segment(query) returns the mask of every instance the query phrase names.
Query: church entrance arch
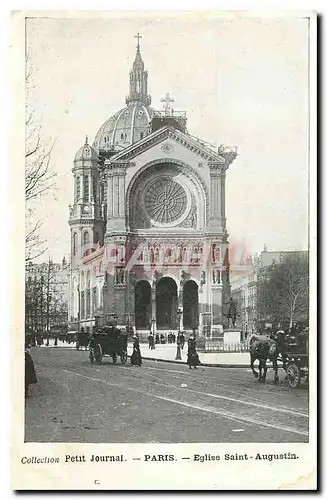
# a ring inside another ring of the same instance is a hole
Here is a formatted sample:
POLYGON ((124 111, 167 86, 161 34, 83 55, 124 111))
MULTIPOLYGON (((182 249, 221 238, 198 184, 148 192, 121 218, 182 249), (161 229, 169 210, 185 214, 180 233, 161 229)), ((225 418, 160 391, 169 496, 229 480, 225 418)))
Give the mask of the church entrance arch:
POLYGON ((183 324, 185 329, 190 329, 197 328, 199 324, 199 317, 198 294, 198 286, 196 282, 192 280, 188 280, 185 284, 183 288, 183 324))
POLYGON ((146 280, 142 280, 136 283, 135 290, 135 323, 136 329, 149 329, 151 324, 151 286, 146 280))
POLYGON ((176 329, 178 321, 177 319, 178 301, 177 290, 177 286, 175 282, 171 277, 165 277, 160 279, 157 285, 156 290, 156 319, 157 329, 167 330, 170 329, 176 329))

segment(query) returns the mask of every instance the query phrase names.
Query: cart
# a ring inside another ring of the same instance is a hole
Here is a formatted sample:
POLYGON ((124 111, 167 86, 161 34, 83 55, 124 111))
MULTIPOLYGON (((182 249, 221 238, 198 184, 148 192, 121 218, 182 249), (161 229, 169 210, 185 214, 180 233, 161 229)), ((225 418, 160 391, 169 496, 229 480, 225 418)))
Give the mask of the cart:
POLYGON ((309 367, 308 342, 309 344, 308 336, 309 330, 307 328, 297 336, 287 336, 285 344, 285 357, 287 377, 288 384, 292 388, 297 388, 300 384, 302 380, 308 381, 309 373, 309 367))
POLYGON ((99 327, 95 329, 91 337, 89 345, 89 358, 91 363, 100 364, 104 356, 111 356, 113 364, 117 362, 118 357, 120 357, 120 362, 124 365, 127 360, 127 341, 128 335, 126 331, 113 326, 105 326, 103 327, 99 327))

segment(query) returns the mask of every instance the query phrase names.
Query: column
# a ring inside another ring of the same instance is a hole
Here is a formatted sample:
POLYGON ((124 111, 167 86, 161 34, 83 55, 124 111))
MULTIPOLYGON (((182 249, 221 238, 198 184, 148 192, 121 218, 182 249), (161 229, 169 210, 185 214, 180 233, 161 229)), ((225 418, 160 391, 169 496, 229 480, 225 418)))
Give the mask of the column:
POLYGON ((112 218, 113 216, 113 177, 111 176, 110 175, 107 179, 107 218, 112 218))
POLYGON ((183 314, 183 284, 180 284, 180 287, 178 291, 178 311, 181 311, 182 314, 179 314, 178 316, 179 324, 178 326, 180 331, 184 331, 183 314))
POLYGON ((210 229, 216 232, 222 232, 223 227, 222 218, 222 203, 224 199, 222 191, 222 183, 223 165, 219 163, 209 163, 210 175, 210 229))
POLYGON ((153 324, 154 331, 156 331, 156 288, 155 286, 152 286, 151 291, 151 323, 153 318, 155 321, 155 322, 150 324, 153 324))

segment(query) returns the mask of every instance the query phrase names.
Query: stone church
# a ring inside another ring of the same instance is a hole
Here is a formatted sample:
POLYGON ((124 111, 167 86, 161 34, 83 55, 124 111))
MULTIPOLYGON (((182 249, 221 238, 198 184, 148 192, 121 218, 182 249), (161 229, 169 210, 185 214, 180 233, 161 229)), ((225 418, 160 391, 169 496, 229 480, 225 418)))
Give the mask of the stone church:
POLYGON ((153 110, 148 92, 148 75, 141 54, 138 35, 136 55, 129 77, 129 93, 126 99, 126 106, 111 117, 99 128, 92 146, 86 136, 85 143, 77 152, 73 163, 74 193, 69 215, 71 238, 71 262, 69 316, 71 326, 90 330, 95 323, 105 323, 113 315, 119 326, 132 325, 138 332, 159 331, 167 332, 197 329, 200 335, 210 336, 226 324, 226 305, 230 296, 228 245, 228 235, 226 231, 225 196, 226 172, 237 155, 236 149, 221 146, 216 148, 188 133, 186 113, 172 109, 172 100, 168 94, 162 99, 164 110, 153 110))

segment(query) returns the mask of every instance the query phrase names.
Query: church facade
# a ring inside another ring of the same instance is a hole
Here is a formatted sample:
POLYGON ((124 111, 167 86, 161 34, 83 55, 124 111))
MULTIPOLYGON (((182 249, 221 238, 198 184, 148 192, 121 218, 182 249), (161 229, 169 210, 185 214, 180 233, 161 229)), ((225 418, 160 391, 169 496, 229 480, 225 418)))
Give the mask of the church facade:
POLYGON ((225 191, 226 172, 237 155, 236 149, 221 147, 215 148, 189 134, 186 125, 186 113, 173 110, 171 106, 172 100, 166 94, 163 111, 157 111, 151 107, 151 98, 148 94, 148 76, 141 54, 138 37, 136 55, 129 77, 129 93, 124 107, 105 122, 99 130, 92 145, 86 140, 75 156, 72 172, 74 179, 74 194, 69 216, 71 239, 71 262, 69 316, 70 323, 89 330, 97 322, 104 323, 114 315, 119 326, 131 325, 139 331, 170 331, 198 329, 200 335, 211 335, 226 323, 225 310, 230 295, 228 245, 228 235, 226 230, 225 191))

